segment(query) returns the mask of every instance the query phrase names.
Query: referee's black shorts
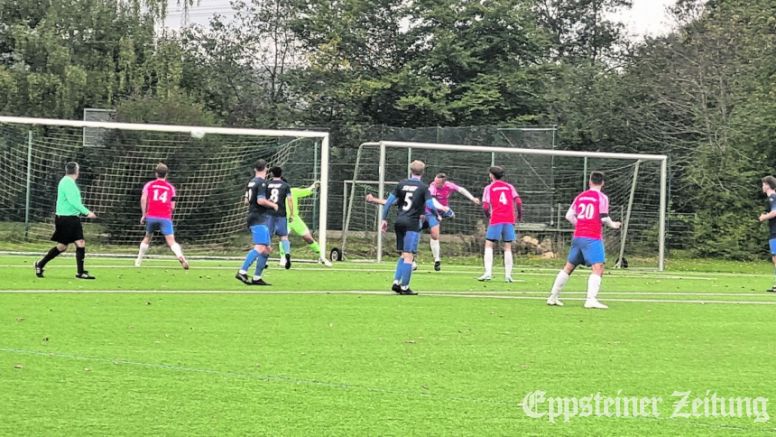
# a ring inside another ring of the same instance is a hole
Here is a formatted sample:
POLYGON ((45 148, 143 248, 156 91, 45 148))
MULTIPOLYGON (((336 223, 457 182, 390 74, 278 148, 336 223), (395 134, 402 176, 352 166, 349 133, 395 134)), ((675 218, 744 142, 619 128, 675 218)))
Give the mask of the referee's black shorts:
POLYGON ((76 241, 84 239, 82 223, 79 216, 56 216, 55 221, 55 231, 51 239, 51 240, 61 244, 70 244, 76 241))

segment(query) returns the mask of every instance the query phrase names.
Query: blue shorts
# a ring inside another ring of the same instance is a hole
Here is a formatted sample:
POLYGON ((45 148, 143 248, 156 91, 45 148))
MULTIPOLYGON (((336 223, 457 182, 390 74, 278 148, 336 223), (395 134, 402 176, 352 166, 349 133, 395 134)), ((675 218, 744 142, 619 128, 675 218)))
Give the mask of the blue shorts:
POLYGON ((573 238, 567 261, 576 266, 582 264, 589 266, 600 263, 603 264, 605 261, 605 252, 603 242, 601 239, 583 238, 573 238))
POLYGON ((397 222, 394 226, 396 237, 396 246, 398 252, 402 252, 417 253, 417 248, 419 244, 421 233, 416 230, 408 230, 406 226, 401 222, 397 222))
POLYGON ((174 234, 173 222, 169 219, 158 218, 146 217, 146 234, 153 234, 154 230, 158 225, 160 231, 162 235, 167 236, 174 234))
POLYGON ((772 238, 774 239, 770 239, 769 242, 770 252, 772 256, 776 256, 776 238, 772 238))
POLYGON ((511 242, 515 240, 515 229, 513 224, 498 224, 496 225, 489 225, 487 231, 486 235, 486 239, 490 241, 496 242, 500 240, 506 243, 511 242))
MULTIPOLYGON (((428 212, 425 213, 425 221, 424 228, 432 228, 440 225, 440 221, 436 214, 428 212)), ((450 219, 455 215, 452 209, 449 209, 448 211, 440 214, 443 219, 450 219)))
POLYGON ((288 236, 289 232, 288 231, 288 223, 286 217, 275 217, 273 221, 274 223, 273 227, 273 231, 274 235, 282 237, 288 236))
POLYGON ((250 227, 252 235, 252 240, 253 244, 269 246, 271 243, 271 237, 269 228, 267 224, 258 224, 250 227))

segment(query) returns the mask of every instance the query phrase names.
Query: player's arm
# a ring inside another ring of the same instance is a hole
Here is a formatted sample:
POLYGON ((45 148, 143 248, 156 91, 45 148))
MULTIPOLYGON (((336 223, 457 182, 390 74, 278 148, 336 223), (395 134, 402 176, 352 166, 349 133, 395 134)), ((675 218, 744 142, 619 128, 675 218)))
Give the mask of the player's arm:
POLYGON ((517 222, 522 222, 523 216, 523 206, 522 201, 520 197, 517 193, 518 192, 513 192, 514 196, 513 201, 515 206, 517 222))
POLYGON ((287 212, 287 220, 289 223, 293 222, 293 218, 295 214, 294 207, 293 209, 292 193, 289 191, 288 195, 287 195, 285 200, 287 212))
POLYGON ((608 199, 609 198, 602 194, 599 196, 602 198, 598 208, 600 208, 599 213, 600 219, 603 224, 612 229, 619 229, 621 225, 621 222, 613 221, 609 215, 609 206, 608 199))
POLYGON ((431 199, 434 205, 434 209, 441 212, 445 212, 449 211, 450 208, 441 204, 437 199, 432 197, 431 199))
POLYGON ((260 206, 267 208, 272 209, 276 211, 278 210, 278 205, 271 201, 266 198, 266 184, 262 184, 256 188, 256 203, 260 206))
POLYGON ((490 200, 488 191, 488 187, 486 187, 483 191, 482 201, 481 205, 484 211, 485 216, 489 218, 490 218, 490 214, 491 210, 490 200))
POLYGON ((771 219, 776 218, 776 202, 770 202, 770 211, 765 213, 760 214, 759 219, 760 222, 766 221, 771 219))
POLYGON ((171 212, 174 212, 176 208, 176 204, 177 194, 175 189, 172 185, 171 187, 171 212))
POLYGON ((144 224, 147 212, 148 200, 148 193, 147 189, 144 188, 141 196, 140 203, 141 215, 140 224, 144 224))
MULTIPOLYGON (((386 232, 388 227, 387 219, 390 212, 390 208, 396 203, 397 199, 394 193, 391 193, 387 199, 383 201, 384 209, 383 207, 381 227, 382 232, 386 232)), ((382 201, 384 199, 375 199, 382 201)))
POLYGON ((472 202, 477 205, 481 205, 481 200, 475 197, 465 188, 461 186, 456 186, 456 191, 465 197, 472 202))
POLYGON ((365 198, 365 202, 376 205, 384 205, 386 204, 386 200, 374 196, 370 193, 368 193, 365 198))
POLYGON ((577 221, 577 216, 574 207, 573 203, 566 213, 565 218, 565 219, 573 225, 576 225, 577 221))
POLYGON ((65 198, 68 203, 79 212, 84 215, 88 218, 94 218, 97 216, 83 205, 81 196, 80 191, 74 181, 71 185, 67 186, 65 192, 65 198))

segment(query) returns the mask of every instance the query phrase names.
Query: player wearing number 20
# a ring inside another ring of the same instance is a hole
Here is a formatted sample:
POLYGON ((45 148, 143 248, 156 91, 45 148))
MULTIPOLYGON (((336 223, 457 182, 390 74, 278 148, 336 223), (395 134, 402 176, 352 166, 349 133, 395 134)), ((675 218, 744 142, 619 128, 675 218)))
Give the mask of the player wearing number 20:
POLYGON ((143 187, 140 204, 142 215, 139 223, 146 225, 146 233, 140 244, 138 255, 134 265, 139 268, 149 247, 154 230, 158 227, 166 242, 181 264, 184 269, 188 269, 189 265, 183 253, 180 245, 175 241, 172 216, 176 203, 176 191, 173 185, 166 180, 169 170, 165 164, 159 163, 155 170, 156 179, 148 182, 143 187))
POLYGON ((585 308, 604 309, 608 307, 597 300, 604 270, 605 254, 602 233, 602 223, 613 229, 619 229, 621 223, 613 221, 609 216, 609 201, 607 196, 601 191, 604 185, 604 177, 603 173, 595 171, 590 174, 589 185, 589 190, 583 192, 576 197, 566 215, 566 219, 575 226, 575 230, 567 261, 564 267, 558 274, 553 285, 551 294, 547 301, 547 305, 562 306, 563 304, 559 299, 559 295, 571 275, 577 266, 583 263, 592 267, 592 272, 588 279, 587 294, 585 308))

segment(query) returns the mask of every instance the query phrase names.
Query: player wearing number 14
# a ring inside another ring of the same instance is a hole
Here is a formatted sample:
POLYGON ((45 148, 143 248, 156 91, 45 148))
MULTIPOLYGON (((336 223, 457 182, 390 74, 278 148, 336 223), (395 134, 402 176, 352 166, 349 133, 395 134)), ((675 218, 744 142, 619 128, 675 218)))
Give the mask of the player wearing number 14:
POLYGON ((173 185, 166 180, 169 170, 165 164, 159 163, 155 170, 156 179, 148 182, 143 188, 140 203, 142 215, 139 223, 146 225, 146 233, 140 244, 138 255, 134 265, 139 268, 149 247, 154 230, 158 227, 166 242, 181 264, 184 269, 188 269, 189 265, 183 254, 181 246, 175 241, 172 216, 176 203, 176 191, 173 185))

